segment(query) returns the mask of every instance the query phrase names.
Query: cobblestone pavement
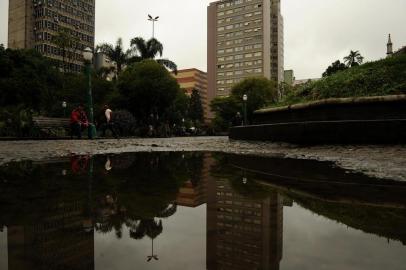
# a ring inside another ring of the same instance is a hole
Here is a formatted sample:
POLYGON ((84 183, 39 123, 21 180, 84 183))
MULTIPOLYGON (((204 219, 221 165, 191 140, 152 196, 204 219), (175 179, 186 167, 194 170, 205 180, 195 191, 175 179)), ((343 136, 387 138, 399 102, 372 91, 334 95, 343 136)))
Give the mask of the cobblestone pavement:
POLYGON ((276 143, 231 141, 226 137, 195 137, 189 138, 147 139, 94 140, 96 141, 82 140, 52 141, 0 141, 0 165, 11 161, 30 160, 40 160, 59 157, 64 157, 74 154, 94 154, 155 151, 207 151, 281 157, 304 159, 312 159, 322 161, 330 161, 343 168, 364 173, 371 176, 394 179, 406 182, 406 145, 384 146, 351 145, 347 146, 311 146, 307 147, 276 143))

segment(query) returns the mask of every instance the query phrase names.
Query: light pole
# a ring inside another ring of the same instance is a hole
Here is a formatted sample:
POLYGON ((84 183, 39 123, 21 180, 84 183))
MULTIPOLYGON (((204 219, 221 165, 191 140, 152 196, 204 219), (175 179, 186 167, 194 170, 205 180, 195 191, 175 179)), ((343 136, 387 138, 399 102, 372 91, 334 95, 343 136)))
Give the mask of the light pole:
POLYGON ((88 46, 83 52, 83 57, 85 61, 86 68, 86 72, 88 84, 88 98, 87 96, 88 102, 89 122, 88 133, 88 137, 89 139, 93 139, 96 137, 97 133, 96 128, 94 124, 94 119, 93 102, 92 95, 91 74, 91 65, 93 57, 93 53, 91 49, 88 46))
POLYGON ((67 102, 65 101, 62 102, 63 113, 63 117, 66 117, 66 114, 67 102))
POLYGON ((248 97, 245 93, 243 96, 243 105, 244 121, 244 126, 248 125, 247 124, 247 103, 248 97))
POLYGON ((159 16, 155 17, 153 17, 150 15, 148 15, 148 19, 150 22, 151 20, 153 25, 152 38, 154 38, 154 28, 155 22, 157 22, 159 18, 159 16))

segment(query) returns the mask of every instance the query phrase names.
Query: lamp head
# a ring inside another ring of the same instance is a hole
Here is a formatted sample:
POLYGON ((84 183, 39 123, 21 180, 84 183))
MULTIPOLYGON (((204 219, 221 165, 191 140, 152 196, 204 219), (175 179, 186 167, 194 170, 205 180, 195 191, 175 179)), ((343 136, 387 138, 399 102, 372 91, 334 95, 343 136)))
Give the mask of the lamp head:
POLYGON ((247 101, 248 99, 248 97, 245 93, 243 96, 243 101, 247 101))
POLYGON ((85 48, 83 52, 83 56, 84 60, 85 60, 89 62, 91 62, 93 58, 93 53, 92 48, 91 50, 88 46, 87 48, 85 48))

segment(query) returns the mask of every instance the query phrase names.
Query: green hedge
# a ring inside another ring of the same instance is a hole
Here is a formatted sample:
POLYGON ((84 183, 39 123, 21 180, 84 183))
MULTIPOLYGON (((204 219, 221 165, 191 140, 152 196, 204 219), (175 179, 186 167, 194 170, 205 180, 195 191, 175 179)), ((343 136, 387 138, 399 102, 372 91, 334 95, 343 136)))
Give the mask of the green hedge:
POLYGON ((300 102, 312 101, 329 98, 359 97, 366 96, 376 96, 402 94, 406 94, 406 54, 401 56, 393 57, 381 60, 375 62, 371 62, 339 72, 335 74, 317 81, 309 82, 304 85, 299 87, 288 94, 278 105, 292 104, 300 102))

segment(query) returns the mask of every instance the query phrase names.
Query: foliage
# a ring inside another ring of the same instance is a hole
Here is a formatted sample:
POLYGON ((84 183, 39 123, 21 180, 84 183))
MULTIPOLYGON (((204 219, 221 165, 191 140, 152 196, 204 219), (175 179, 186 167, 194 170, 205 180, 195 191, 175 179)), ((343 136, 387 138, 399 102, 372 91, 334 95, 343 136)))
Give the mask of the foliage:
POLYGON ((124 71, 118 82, 118 88, 121 95, 120 105, 131 112, 138 119, 146 123, 151 114, 155 116, 161 122, 169 119, 168 108, 175 112, 177 109, 174 103, 181 95, 185 95, 180 89, 176 79, 162 66, 155 61, 151 60, 145 60, 130 66, 124 71))
POLYGON ((340 62, 340 60, 338 60, 336 61, 330 65, 322 75, 324 77, 331 76, 331 75, 343 70, 346 70, 347 68, 347 66, 343 63, 340 62))
POLYGON ((400 94, 406 94, 406 55, 402 55, 364 64, 360 66, 356 66, 324 78, 320 80, 307 83, 286 96, 286 97, 279 105, 310 101, 329 98, 359 97, 366 96, 376 96, 400 94))
POLYGON ((119 74, 122 72, 124 65, 128 64, 130 56, 131 56, 131 50, 124 50, 123 46, 123 42, 121 38, 119 38, 116 42, 116 44, 114 45, 106 43, 101 44, 96 47, 96 51, 98 51, 102 52, 109 57, 110 60, 116 63, 117 67, 117 73, 119 74))
POLYGON ((232 94, 228 97, 223 97, 215 98, 211 103, 212 112, 213 111, 217 114, 214 122, 216 130, 226 130, 230 125, 232 123, 238 112, 242 115, 243 105, 243 96, 247 95, 248 98, 247 103, 247 114, 248 122, 251 122, 254 111, 272 103, 276 101, 277 95, 278 84, 275 82, 262 77, 254 77, 252 78, 248 78, 235 85, 232 89, 232 94))
MULTIPOLYGON (((129 61, 134 63, 149 59, 155 59, 158 55, 162 57, 163 51, 163 45, 156 38, 152 38, 147 41, 140 37, 136 37, 131 40, 131 44, 133 52, 135 52, 137 56, 133 56, 129 61)), ((156 61, 160 64, 171 70, 176 74, 177 72, 177 65, 173 61, 166 59, 157 59, 156 61)))
POLYGON ((347 67, 352 67, 357 66, 362 64, 363 62, 364 57, 358 52, 360 51, 353 51, 351 50, 349 55, 345 57, 344 58, 344 62, 346 63, 347 67))
POLYGON ((204 115, 203 114, 203 108, 200 94, 198 90, 197 89, 193 89, 190 99, 189 106, 189 117, 195 124, 203 122, 204 115))

